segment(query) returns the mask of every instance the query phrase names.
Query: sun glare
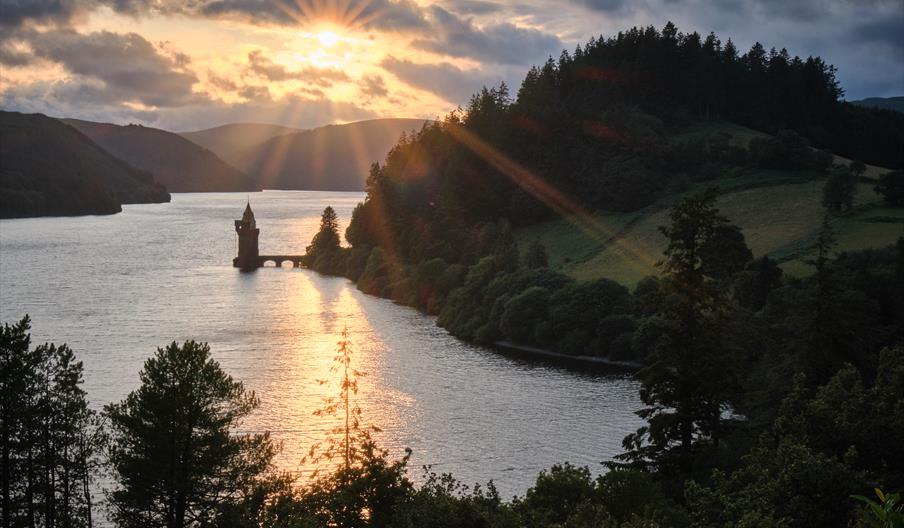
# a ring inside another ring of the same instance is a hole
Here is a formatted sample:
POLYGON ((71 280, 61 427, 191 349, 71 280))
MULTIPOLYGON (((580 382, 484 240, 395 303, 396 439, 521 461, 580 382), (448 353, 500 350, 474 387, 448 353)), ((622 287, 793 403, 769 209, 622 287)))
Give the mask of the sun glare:
POLYGON ((339 35, 332 31, 322 31, 317 34, 317 38, 321 44, 326 47, 331 47, 337 43, 340 39, 339 35))

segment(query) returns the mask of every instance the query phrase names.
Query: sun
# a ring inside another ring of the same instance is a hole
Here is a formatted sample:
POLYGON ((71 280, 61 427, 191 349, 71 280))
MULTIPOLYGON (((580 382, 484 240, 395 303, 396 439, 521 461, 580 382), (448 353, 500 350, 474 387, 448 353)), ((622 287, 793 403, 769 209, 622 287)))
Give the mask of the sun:
POLYGON ((324 30, 319 32, 316 36, 321 45, 325 47, 331 47, 337 43, 340 39, 339 35, 333 31, 324 30))

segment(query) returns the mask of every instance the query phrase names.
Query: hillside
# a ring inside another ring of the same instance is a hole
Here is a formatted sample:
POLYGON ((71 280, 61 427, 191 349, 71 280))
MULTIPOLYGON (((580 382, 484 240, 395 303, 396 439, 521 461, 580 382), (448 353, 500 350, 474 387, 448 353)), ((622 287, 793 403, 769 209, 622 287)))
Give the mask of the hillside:
POLYGON ((228 162, 234 164, 237 154, 242 151, 252 146, 281 135, 303 132, 304 130, 296 128, 262 123, 232 123, 208 129, 178 133, 183 137, 202 147, 209 149, 228 162))
MULTIPOLYGON (((785 272, 797 276, 808 275, 812 270, 805 263, 812 255, 824 212, 821 202, 825 176, 806 171, 774 170, 747 168, 735 175, 729 175, 664 198, 641 210, 627 213, 599 213, 587 216, 556 219, 516 230, 515 236, 522 253, 533 240, 540 240, 549 253, 551 268, 581 281, 609 278, 632 287, 644 276, 658 274, 655 263, 661 259, 667 241, 658 228, 669 223, 668 208, 679 198, 690 194, 707 185, 717 185, 722 191, 718 204, 721 213, 742 229, 747 242, 756 257, 767 255, 780 263, 785 272)), ((834 218, 833 225, 839 243, 837 251, 851 251, 888 246, 904 235, 904 210, 884 207, 870 182, 887 170, 869 165, 862 181, 857 186, 854 211, 848 215, 834 218)), ((718 122, 694 126, 676 137, 680 139, 700 134, 717 132, 730 135, 732 143, 745 147, 753 137, 766 137, 762 133, 730 123, 718 122)), ((846 163, 850 161, 836 156, 835 163, 846 163)))
POLYGON ((891 110, 898 112, 904 113, 904 96, 897 96, 895 97, 889 97, 885 98, 881 97, 872 97, 854 101, 850 103, 860 106, 871 108, 875 108, 891 110))
POLYGON ((363 191, 370 166, 373 162, 381 162, 402 133, 420 129, 425 121, 416 119, 378 119, 347 124, 322 127, 309 131, 276 137, 243 151, 235 157, 236 166, 256 179, 259 186, 266 189, 356 191, 363 191))
POLYGON ((136 125, 122 126, 64 118, 64 122, 76 128, 110 153, 137 168, 150 172, 172 192, 252 191, 257 189, 251 179, 223 161, 212 152, 197 145, 177 134, 153 128, 136 125))
POLYGON ((111 214, 121 211, 121 204, 168 202, 170 197, 163 185, 154 180, 151 174, 137 169, 114 157, 75 129, 57 120, 41 114, 26 114, 0 111, 0 218, 94 214, 111 214))

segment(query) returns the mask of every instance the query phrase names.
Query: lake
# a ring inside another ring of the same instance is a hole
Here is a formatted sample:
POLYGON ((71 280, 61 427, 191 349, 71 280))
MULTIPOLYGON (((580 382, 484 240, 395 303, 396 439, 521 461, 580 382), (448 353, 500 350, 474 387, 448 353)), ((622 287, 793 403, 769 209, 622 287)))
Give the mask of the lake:
POLYGON ((311 444, 323 438, 334 422, 311 415, 324 398, 338 392, 338 379, 330 369, 342 328, 347 326, 357 367, 367 372, 357 398, 365 421, 382 429, 376 439, 397 456, 412 448, 411 475, 418 481, 421 465, 431 465, 436 472, 449 472, 468 485, 493 479, 504 498, 523 493, 541 470, 566 460, 602 472, 601 462, 620 452, 622 438, 640 425, 638 383, 628 376, 581 373, 546 364, 516 360, 457 340, 435 325, 435 319, 412 309, 361 293, 346 279, 322 276, 309 270, 266 268, 244 274, 230 266, 237 249, 232 220, 240 218, 249 196, 259 229, 261 254, 301 254, 316 232, 323 207, 333 205, 344 228, 362 193, 268 191, 249 195, 238 193, 174 194, 170 204, 125 206, 120 215, 0 220, 0 320, 11 323, 28 312, 33 321, 33 342, 68 342, 85 365, 85 388, 94 408, 121 399, 138 385, 138 371, 159 345, 190 339, 209 342, 213 356, 229 373, 259 395, 261 407, 242 427, 243 431, 269 431, 284 445, 278 461, 281 468, 304 475, 312 469, 299 463, 311 444))

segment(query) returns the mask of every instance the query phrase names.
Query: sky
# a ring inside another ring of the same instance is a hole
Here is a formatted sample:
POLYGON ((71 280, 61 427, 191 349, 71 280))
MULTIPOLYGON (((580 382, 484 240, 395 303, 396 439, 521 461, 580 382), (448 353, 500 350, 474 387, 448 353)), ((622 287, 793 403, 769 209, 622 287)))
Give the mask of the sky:
POLYGON ((682 32, 716 33, 724 43, 730 38, 743 51, 759 40, 765 47, 787 48, 791 55, 818 55, 838 68, 838 77, 849 100, 872 96, 904 95, 904 0, 444 0, 0 0, 0 107, 4 109, 123 124, 136 123, 177 131, 197 130, 233 122, 264 122, 304 128, 382 117, 438 118, 466 103, 470 95, 482 87, 507 82, 514 94, 528 68, 594 37, 608 37, 633 26, 676 24, 682 32))

